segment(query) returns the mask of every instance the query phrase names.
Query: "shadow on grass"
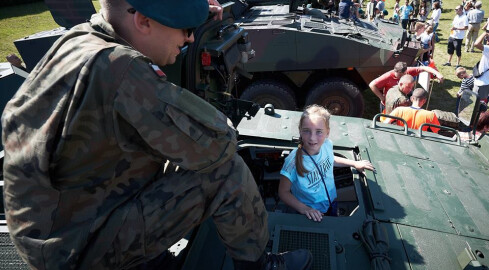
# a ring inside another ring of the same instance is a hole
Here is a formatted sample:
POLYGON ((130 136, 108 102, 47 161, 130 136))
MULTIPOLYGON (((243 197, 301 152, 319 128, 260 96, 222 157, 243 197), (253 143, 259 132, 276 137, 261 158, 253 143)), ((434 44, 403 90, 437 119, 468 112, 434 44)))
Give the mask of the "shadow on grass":
POLYGON ((35 3, 22 4, 14 6, 2 7, 0 9, 0 20, 5 19, 29 15, 39 14, 48 11, 48 9, 44 2, 33 2, 35 3))
POLYGON ((449 93, 446 89, 459 89, 461 81, 455 81, 445 78, 443 85, 436 82, 434 83, 430 100, 429 106, 428 110, 433 110, 435 109, 452 112, 455 110, 456 98, 449 93))

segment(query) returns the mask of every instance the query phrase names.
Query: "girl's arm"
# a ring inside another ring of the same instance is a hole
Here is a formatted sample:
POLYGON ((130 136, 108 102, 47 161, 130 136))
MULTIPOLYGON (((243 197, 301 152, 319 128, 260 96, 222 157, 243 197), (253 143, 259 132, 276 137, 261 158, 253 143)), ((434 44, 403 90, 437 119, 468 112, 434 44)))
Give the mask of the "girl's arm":
POLYGON ((361 172, 363 172, 365 168, 366 169, 371 171, 375 171, 375 169, 371 163, 369 162, 371 161, 365 160, 357 161, 335 156, 334 159, 334 166, 339 167, 353 167, 357 170, 361 172))
POLYGON ((301 202, 292 194, 290 190, 292 185, 291 181, 285 176, 281 175, 280 177, 279 190, 279 196, 282 201, 294 209, 301 214, 306 215, 308 218, 318 222, 322 220, 322 214, 321 212, 306 205, 301 202))

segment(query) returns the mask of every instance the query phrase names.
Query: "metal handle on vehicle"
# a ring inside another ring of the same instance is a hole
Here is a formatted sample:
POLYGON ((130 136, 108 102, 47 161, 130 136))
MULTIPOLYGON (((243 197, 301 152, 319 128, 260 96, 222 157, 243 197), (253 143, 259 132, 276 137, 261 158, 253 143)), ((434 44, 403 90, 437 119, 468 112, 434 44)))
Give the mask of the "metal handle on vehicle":
POLYGON ((408 135, 408 131, 407 124, 406 120, 405 120, 402 118, 386 114, 379 113, 375 115, 372 121, 371 128, 375 129, 376 127, 376 122, 377 118, 381 117, 381 116, 394 119, 400 121, 402 121, 404 124, 404 134, 407 135, 408 135))
POLYGON ((458 145, 461 146, 461 139, 459 134, 457 130, 449 127, 442 126, 429 123, 424 123, 419 127, 418 132, 418 137, 421 138, 422 138, 422 132, 423 132, 422 128, 426 126, 440 128, 438 129, 443 129, 448 130, 454 132, 455 132, 456 135, 458 140, 458 145))

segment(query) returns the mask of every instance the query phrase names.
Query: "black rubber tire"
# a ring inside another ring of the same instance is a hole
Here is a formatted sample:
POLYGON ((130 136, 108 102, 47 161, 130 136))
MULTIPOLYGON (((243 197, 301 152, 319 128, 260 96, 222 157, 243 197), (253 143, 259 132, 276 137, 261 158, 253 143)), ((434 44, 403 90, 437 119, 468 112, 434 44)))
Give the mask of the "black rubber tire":
POLYGON ((272 80, 261 80, 253 83, 244 90, 239 99, 249 100, 259 104, 263 108, 267 104, 272 104, 275 109, 292 110, 297 110, 295 95, 291 88, 287 85, 278 81, 272 80))
POLYGON ((343 78, 329 78, 315 84, 310 90, 306 99, 305 105, 318 104, 323 106, 329 110, 331 114, 338 115, 360 117, 363 115, 364 107, 364 101, 361 92, 355 84, 343 78))

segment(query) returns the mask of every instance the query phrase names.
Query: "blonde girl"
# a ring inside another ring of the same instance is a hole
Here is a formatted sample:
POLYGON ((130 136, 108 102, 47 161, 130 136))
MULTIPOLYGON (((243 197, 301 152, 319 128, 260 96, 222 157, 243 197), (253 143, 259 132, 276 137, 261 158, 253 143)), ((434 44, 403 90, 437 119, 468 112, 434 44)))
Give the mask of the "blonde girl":
POLYGON ((356 161, 334 156, 332 142, 328 139, 330 131, 330 114, 324 107, 317 105, 311 105, 304 110, 299 123, 300 141, 298 148, 293 150, 286 159, 282 168, 279 189, 279 196, 287 205, 299 213, 308 216, 306 217, 318 222, 322 220, 323 215, 336 215, 336 190, 333 175, 333 166, 342 167, 354 167, 359 171, 363 172, 364 169, 373 170, 375 169, 369 161, 356 161))

